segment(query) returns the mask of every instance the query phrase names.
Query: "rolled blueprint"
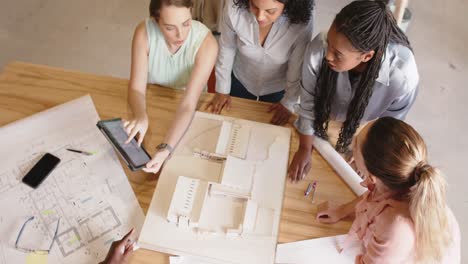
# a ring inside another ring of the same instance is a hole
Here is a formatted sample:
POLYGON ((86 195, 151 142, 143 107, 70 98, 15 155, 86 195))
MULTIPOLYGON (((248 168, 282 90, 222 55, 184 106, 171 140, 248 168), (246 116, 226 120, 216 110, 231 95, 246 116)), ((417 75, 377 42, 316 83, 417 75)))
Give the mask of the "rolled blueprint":
POLYGON ((353 191, 358 196, 363 194, 367 189, 359 184, 362 180, 361 178, 351 167, 335 149, 331 146, 329 142, 319 138, 315 136, 313 145, 319 152, 322 156, 333 168, 337 173, 347 184, 353 191))

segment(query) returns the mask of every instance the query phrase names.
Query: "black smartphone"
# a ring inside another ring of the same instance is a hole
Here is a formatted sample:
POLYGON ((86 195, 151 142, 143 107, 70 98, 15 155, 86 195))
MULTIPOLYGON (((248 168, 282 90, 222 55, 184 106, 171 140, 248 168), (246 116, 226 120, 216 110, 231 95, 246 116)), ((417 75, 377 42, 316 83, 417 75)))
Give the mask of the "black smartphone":
POLYGON ((37 188, 58 164, 61 160, 59 158, 49 153, 46 153, 33 167, 27 174, 23 177, 22 182, 33 188, 37 188))

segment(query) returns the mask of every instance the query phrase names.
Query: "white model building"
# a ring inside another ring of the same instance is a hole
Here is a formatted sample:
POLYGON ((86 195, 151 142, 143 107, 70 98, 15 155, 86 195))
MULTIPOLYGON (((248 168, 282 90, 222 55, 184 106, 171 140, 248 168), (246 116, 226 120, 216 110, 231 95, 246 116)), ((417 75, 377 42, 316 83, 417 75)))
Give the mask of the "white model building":
POLYGON ((244 120, 197 112, 192 125, 171 158, 166 164, 158 182, 139 241, 140 247, 176 255, 191 256, 213 263, 273 263, 275 254, 287 168, 289 152, 290 130, 286 128, 244 120))

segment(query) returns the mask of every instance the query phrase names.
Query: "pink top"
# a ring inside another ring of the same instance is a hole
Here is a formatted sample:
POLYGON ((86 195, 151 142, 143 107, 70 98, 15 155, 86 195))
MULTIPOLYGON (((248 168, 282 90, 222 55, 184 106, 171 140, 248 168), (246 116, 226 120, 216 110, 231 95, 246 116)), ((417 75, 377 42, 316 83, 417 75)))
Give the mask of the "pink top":
MULTIPOLYGON (((368 191, 363 195, 363 199, 356 205, 356 217, 349 232, 350 237, 356 237, 363 242, 363 253, 356 258, 356 263, 377 263, 381 264, 390 263, 413 263, 415 240, 415 236, 414 225, 409 212, 409 206, 407 202, 399 201, 390 198, 396 194, 392 191, 377 195, 370 191, 368 191)), ((451 210, 448 210, 449 217, 449 221, 452 231, 452 236, 453 242, 448 248, 441 263, 460 263, 460 232, 458 224, 451 210)))

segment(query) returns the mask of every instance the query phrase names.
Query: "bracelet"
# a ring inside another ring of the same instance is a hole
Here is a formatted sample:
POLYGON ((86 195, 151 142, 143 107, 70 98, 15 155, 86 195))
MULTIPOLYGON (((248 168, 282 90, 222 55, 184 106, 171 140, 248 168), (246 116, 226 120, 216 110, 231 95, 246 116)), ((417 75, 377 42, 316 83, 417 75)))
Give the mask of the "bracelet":
POLYGON ((162 143, 157 146, 156 147, 157 150, 162 150, 167 149, 171 155, 174 149, 173 147, 166 143, 162 143))

